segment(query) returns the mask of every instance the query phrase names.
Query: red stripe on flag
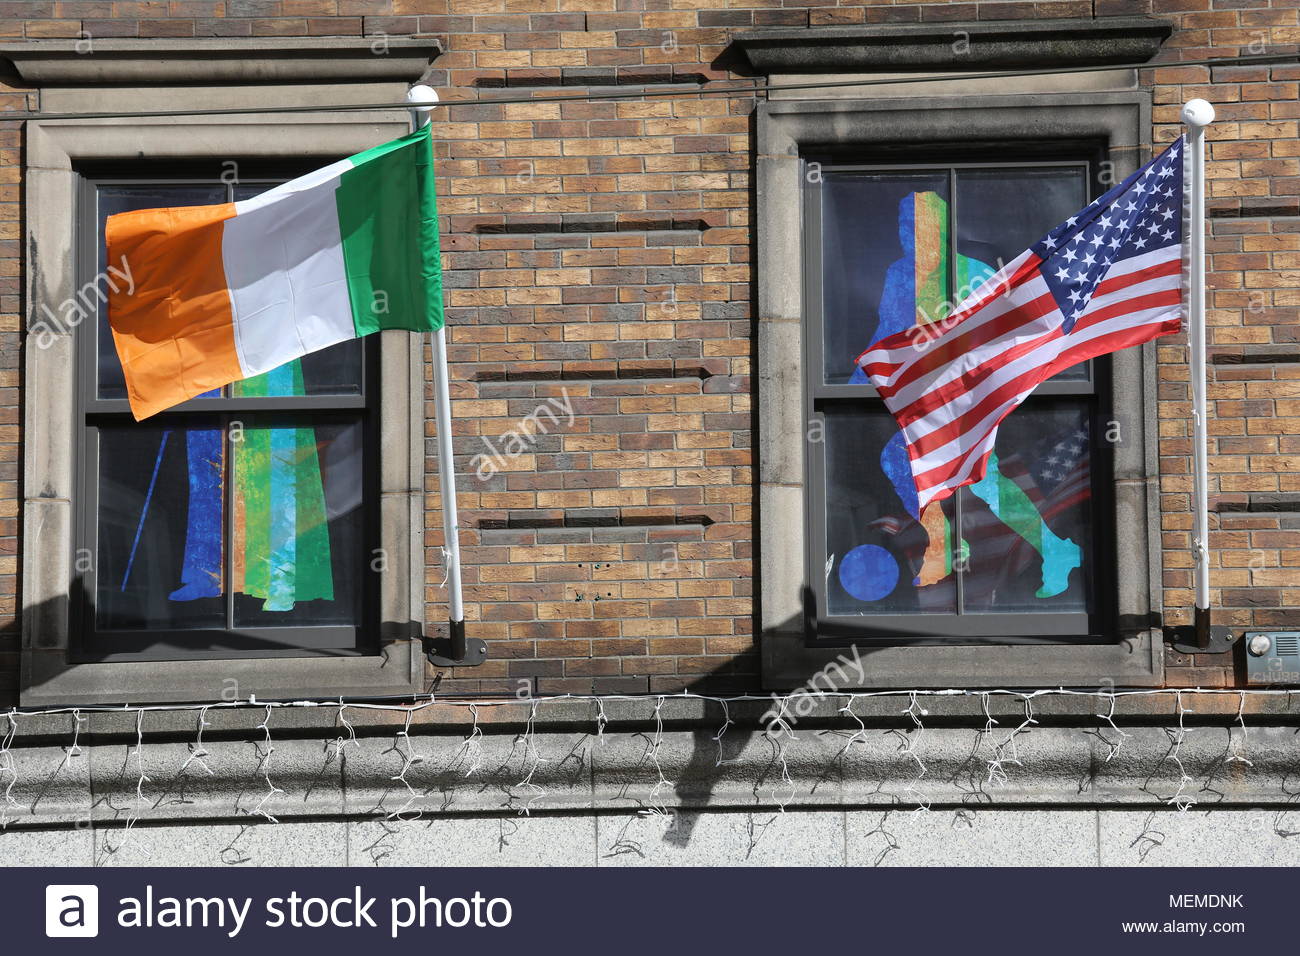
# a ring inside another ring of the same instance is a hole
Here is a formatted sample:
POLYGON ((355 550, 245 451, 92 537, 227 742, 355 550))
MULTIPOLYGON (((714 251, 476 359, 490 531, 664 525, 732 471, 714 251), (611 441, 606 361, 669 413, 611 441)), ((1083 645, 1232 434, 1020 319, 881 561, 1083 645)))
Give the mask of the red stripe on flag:
POLYGON ((1177 306, 1181 300, 1181 293, 1179 289, 1169 289, 1124 299, 1081 316, 1076 325, 1074 331, 1079 331, 1108 320, 1162 306, 1177 306))
MULTIPOLYGON (((1098 286, 1093 297, 1100 297, 1137 283, 1171 275, 1180 274, 1182 266, 1181 256, 1176 254, 1172 258, 1137 271, 1106 278, 1098 286)), ((1169 247, 1174 250, 1181 247, 1169 247)))
POLYGON ((1146 323, 1088 341, 1064 351, 1051 365, 1051 376, 1082 362, 1120 349, 1142 344, 1164 335, 1179 333, 1182 328, 1181 316, 1156 323, 1146 323))
MULTIPOLYGON (((976 298, 968 297, 952 314, 936 322, 910 328, 877 341, 861 353, 855 361, 869 375, 874 374, 863 362, 866 357, 876 351, 920 352, 928 349, 917 344, 921 341, 938 341, 944 338, 990 303, 1003 297, 1015 288, 1035 277, 1042 260, 1031 252, 1022 253, 1026 258, 1012 274, 1004 280, 996 281, 997 277, 992 277, 981 286, 976 298), (942 327, 934 337, 929 333, 937 327, 942 327)), ((906 362, 894 362, 884 359, 895 369, 906 362)))
MULTIPOLYGON (((914 475, 919 494, 924 498, 925 492, 942 485, 953 478, 967 466, 974 452, 1017 406, 1013 404, 1007 407, 1005 412, 987 427, 977 433, 971 432, 972 440, 967 451, 927 471, 914 475)), ((966 476, 969 480, 962 483, 969 483, 983 479, 986 469, 986 461, 992 450, 992 444, 980 453, 975 465, 966 476)), ((926 503, 947 497, 954 489, 948 489, 926 503)), ((911 447, 909 442, 908 451, 911 456, 911 447)))
POLYGON ((902 426, 910 425, 951 402, 961 395, 971 392, 1000 369, 1060 338, 1062 334, 1058 325, 1034 339, 996 353, 983 360, 981 364, 944 384, 926 392, 905 406, 894 411, 902 426))
POLYGON ((890 397, 902 388, 941 366, 948 364, 962 355, 968 354, 1036 321, 1057 307, 1049 290, 1032 300, 1015 308, 967 333, 941 339, 938 347, 926 350, 890 385, 879 388, 883 397, 890 397))
POLYGON ((1015 399, 1020 393, 1031 390, 1044 380, 1044 366, 1039 365, 1009 380, 988 393, 979 403, 937 429, 913 439, 911 444, 918 448, 918 458, 944 446, 956 438, 969 427, 974 427, 1004 403, 1015 399))

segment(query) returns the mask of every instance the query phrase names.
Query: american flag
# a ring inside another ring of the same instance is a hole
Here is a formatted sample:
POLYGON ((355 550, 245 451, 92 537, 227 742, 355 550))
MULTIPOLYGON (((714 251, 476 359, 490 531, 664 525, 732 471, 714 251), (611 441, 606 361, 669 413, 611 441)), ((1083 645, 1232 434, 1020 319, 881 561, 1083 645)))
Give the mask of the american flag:
POLYGON ((1046 378, 1089 359, 1181 330, 1184 314, 1181 291, 1183 266, 1184 139, 1180 137, 1167 150, 1016 257, 937 323, 915 327, 880 340, 856 359, 903 430, 921 508, 983 478, 1000 423, 1046 378))

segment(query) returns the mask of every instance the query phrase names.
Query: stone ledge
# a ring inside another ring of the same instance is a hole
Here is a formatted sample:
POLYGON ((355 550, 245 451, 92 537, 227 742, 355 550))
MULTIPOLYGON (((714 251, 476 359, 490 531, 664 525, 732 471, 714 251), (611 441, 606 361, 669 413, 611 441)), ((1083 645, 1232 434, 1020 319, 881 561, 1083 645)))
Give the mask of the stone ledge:
POLYGON ((1016 20, 835 27, 811 29, 758 31, 736 34, 732 42, 757 74, 939 70, 967 70, 1040 67, 1062 68, 1145 62, 1153 58, 1174 27, 1170 21, 1146 17, 1110 17, 1099 19, 1016 20))
POLYGON ((146 743, 138 755, 132 742, 13 749, 11 801, 0 799, 0 813, 13 828, 120 826, 137 817, 141 823, 237 821, 268 815, 280 820, 408 818, 418 812, 439 816, 563 814, 649 810, 770 811, 780 808, 1037 807, 1168 807, 1183 798, 1202 807, 1288 807, 1293 799, 1294 729, 1287 727, 1187 727, 1174 760, 1178 728, 1094 725, 1088 728, 1019 727, 1006 719, 986 733, 983 728, 858 731, 849 720, 824 733, 798 726, 794 738, 732 727, 717 740, 717 728, 643 733, 544 732, 474 738, 391 733, 342 743, 272 736, 270 752, 259 733, 235 740, 146 743))
POLYGON ((176 39, 92 38, 90 52, 78 52, 78 40, 42 40, 0 44, 0 59, 9 61, 23 81, 37 86, 241 83, 418 80, 444 49, 439 41, 431 38, 388 37, 380 38, 321 38, 214 38, 176 39))

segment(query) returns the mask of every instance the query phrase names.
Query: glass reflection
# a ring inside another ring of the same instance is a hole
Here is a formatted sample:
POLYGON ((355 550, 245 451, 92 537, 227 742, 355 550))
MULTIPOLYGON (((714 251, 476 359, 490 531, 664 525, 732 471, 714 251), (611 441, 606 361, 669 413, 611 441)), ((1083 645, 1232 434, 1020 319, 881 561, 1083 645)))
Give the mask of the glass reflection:
POLYGON ((823 374, 827 385, 866 382, 854 359, 881 338, 942 316, 942 304, 949 298, 948 253, 947 173, 873 175, 828 173, 822 185, 822 294, 824 315, 823 374))
POLYGON ((1002 423, 985 479, 960 490, 962 535, 969 545, 969 563, 963 579, 963 604, 966 611, 1091 611, 1089 578, 1093 555, 1091 528, 1091 435, 1087 414, 1077 401, 1041 401, 1019 409, 1002 423))

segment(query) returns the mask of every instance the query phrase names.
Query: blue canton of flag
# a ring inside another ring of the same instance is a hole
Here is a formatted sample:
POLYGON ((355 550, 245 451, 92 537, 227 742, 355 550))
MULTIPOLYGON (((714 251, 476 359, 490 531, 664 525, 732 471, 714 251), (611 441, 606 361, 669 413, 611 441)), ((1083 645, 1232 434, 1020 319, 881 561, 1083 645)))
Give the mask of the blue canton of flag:
POLYGON ((1077 214, 1071 217, 1030 248, 1043 262, 1040 269, 1065 319, 1062 332, 1069 333, 1113 263, 1182 242, 1182 137, 1153 162, 1126 179, 1077 214))

